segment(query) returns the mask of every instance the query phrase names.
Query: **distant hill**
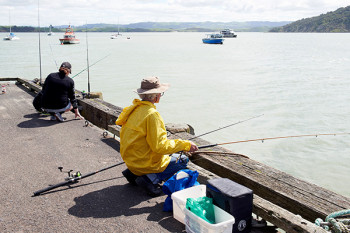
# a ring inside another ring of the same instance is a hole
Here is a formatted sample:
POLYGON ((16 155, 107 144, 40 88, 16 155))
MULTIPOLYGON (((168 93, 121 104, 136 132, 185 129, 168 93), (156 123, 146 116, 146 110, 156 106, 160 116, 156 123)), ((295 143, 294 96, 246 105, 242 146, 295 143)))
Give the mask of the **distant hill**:
POLYGON ((340 8, 335 11, 326 13, 316 17, 308 18, 299 20, 281 27, 277 27, 270 30, 270 32, 350 32, 350 6, 344 8, 340 8))
MULTIPOLYGON (((120 25, 112 24, 90 24, 78 26, 72 26, 76 32, 86 31, 86 29, 90 32, 117 32, 119 27, 119 32, 169 32, 173 31, 194 32, 206 32, 219 31, 227 28, 242 32, 242 31, 249 32, 266 32, 275 27, 284 26, 292 21, 271 22, 267 21, 259 21, 237 22, 212 22, 208 21, 206 22, 144 22, 120 25)), ((34 27, 27 27, 13 26, 12 29, 13 32, 35 32, 39 30, 34 27)), ((64 32, 67 25, 52 26, 52 31, 57 32, 64 32)), ((0 32, 5 32, 9 31, 9 27, 4 26, 0 26, 0 32)), ((49 31, 47 27, 43 28, 42 26, 39 31, 45 32, 49 31)))

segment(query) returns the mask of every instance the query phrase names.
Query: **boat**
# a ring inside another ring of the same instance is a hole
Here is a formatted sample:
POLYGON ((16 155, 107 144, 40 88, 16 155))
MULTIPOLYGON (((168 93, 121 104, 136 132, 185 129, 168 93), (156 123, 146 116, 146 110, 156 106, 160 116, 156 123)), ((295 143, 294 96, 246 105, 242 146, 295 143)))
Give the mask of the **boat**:
POLYGON ((76 38, 73 30, 70 26, 70 24, 66 29, 66 31, 64 35, 64 37, 59 39, 61 43, 62 44, 76 44, 80 43, 80 40, 76 38))
POLYGON ((46 35, 50 36, 54 35, 54 34, 51 29, 52 29, 52 25, 50 25, 48 34, 46 35))
POLYGON ((10 41, 15 40, 19 40, 20 38, 15 35, 11 30, 11 21, 10 12, 9 15, 9 21, 10 27, 9 25, 10 31, 9 35, 3 38, 3 40, 7 40, 10 41))
POLYGON ((212 44, 223 44, 224 39, 223 38, 222 34, 207 34, 207 37, 202 39, 203 43, 212 44))
MULTIPOLYGON (((3 40, 10 40, 8 41, 17 40, 21 39, 14 34, 15 33, 10 32, 8 36, 4 37, 3 40)), ((11 29, 10 30, 11 32, 11 29)))
POLYGON ((116 39, 120 36, 123 35, 119 33, 119 17, 118 19, 118 33, 114 34, 113 33, 110 37, 110 39, 116 39))
POLYGON ((110 39, 117 39, 118 38, 118 34, 112 34, 110 37, 110 39))
POLYGON ((220 34, 222 34, 224 38, 233 38, 237 37, 237 36, 233 30, 229 29, 225 29, 221 31, 220 30, 220 34))

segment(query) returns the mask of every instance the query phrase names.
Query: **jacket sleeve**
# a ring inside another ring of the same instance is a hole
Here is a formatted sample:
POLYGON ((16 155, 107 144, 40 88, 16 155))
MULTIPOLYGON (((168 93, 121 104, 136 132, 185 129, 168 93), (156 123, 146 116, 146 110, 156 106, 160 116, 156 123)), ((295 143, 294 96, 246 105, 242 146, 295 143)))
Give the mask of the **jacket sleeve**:
POLYGON ((188 140, 176 139, 172 140, 167 138, 167 134, 164 123, 162 118, 158 112, 155 112, 147 117, 147 132, 146 139, 152 151, 156 153, 163 154, 170 154, 175 153, 181 151, 190 151, 191 144, 188 140))
POLYGON ((71 86, 68 92, 68 98, 69 98, 71 103, 73 107, 73 109, 77 109, 78 105, 77 100, 75 96, 75 91, 74 82, 75 81, 71 80, 71 86))

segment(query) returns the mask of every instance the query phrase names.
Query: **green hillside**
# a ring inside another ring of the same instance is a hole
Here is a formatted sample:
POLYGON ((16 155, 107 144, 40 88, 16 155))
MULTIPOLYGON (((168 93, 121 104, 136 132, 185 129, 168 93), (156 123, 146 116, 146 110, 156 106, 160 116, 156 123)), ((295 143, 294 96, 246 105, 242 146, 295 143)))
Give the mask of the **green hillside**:
MULTIPOLYGON (((244 31, 261 32, 266 32, 272 28, 282 26, 291 22, 289 21, 274 22, 264 21, 233 22, 211 22, 208 21, 204 22, 144 22, 120 25, 110 24, 91 24, 78 26, 74 25, 71 25, 75 32, 83 32, 87 30, 90 32, 118 32, 118 28, 120 32, 170 32, 174 31, 189 32, 206 32, 219 31, 223 29, 229 28, 240 32, 244 31)), ((12 32, 37 32, 39 28, 31 26, 12 26, 12 32)), ((52 26, 52 32, 64 32, 67 25, 52 26)), ((0 32, 9 32, 9 26, 0 26, 0 32)), ((41 27, 40 30, 42 32, 48 32, 50 28, 46 27, 41 27)))
POLYGON ((350 32, 350 6, 344 8, 340 8, 335 11, 326 13, 316 17, 308 18, 299 20, 281 27, 277 27, 270 30, 270 32, 350 32))

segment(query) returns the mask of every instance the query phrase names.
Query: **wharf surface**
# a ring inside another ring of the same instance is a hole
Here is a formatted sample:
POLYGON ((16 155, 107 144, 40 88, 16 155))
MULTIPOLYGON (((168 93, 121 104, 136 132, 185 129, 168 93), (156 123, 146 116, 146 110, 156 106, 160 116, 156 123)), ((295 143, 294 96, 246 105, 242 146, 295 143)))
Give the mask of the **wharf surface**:
MULTIPOLYGON (((31 228, 38 220, 43 228, 32 228, 38 231, 44 230, 65 232, 84 229, 85 225, 89 226, 87 231, 112 231, 151 232, 184 232, 184 225, 173 219, 172 214, 161 212, 165 196, 150 199, 141 189, 129 185, 121 175, 124 165, 112 169, 73 185, 71 189, 63 187, 40 197, 30 197, 34 191, 62 181, 64 175, 58 171, 57 166, 63 166, 65 170, 72 169, 87 173, 121 162, 118 140, 111 136, 103 137, 104 129, 118 136, 119 128, 113 124, 122 109, 97 99, 79 99, 79 104, 83 107, 82 113, 86 119, 94 123, 88 126, 81 120, 73 120, 73 114, 67 113, 68 121, 61 123, 51 122, 48 118, 40 116, 32 107, 33 93, 28 92, 28 88, 38 92, 41 87, 23 79, 0 79, 0 81, 18 81, 26 86, 10 84, 7 94, 1 95, 0 115, 1 133, 1 149, 7 152, 0 159, 0 175, 5 178, 0 183, 6 189, 1 191, 2 203, 8 203, 0 208, 1 212, 9 214, 4 216, 0 215, 0 227, 7 221, 15 226, 20 224, 15 220, 20 216, 21 208, 28 213, 24 218, 27 222, 25 226, 31 228), (69 222, 76 226, 71 228, 63 223, 69 222), (51 220, 55 222, 54 227, 48 226, 51 220), (12 130, 14 135, 6 135, 12 130), (21 184, 15 184, 18 178, 21 184)), ((231 179, 252 189, 254 193, 254 205, 253 212, 266 220, 288 232, 326 232, 313 224, 314 216, 323 218, 331 212, 350 207, 350 199, 298 179, 238 154, 228 156, 223 153, 233 153, 219 147, 214 150, 223 152, 217 154, 201 153, 193 157, 190 166, 200 172, 200 183, 205 183, 206 179, 219 176, 231 179)), ((170 137, 189 138, 193 136, 187 132, 174 132, 170 137)), ((194 141, 200 145, 206 145, 210 143, 198 138, 194 141)), ((23 228, 4 228, 5 232, 23 230, 23 228)), ((255 229, 251 232, 269 232, 255 229)))
POLYGON ((67 121, 62 123, 49 120, 50 116, 43 116, 37 113, 32 105, 34 93, 27 92, 24 87, 9 84, 6 94, 0 95, 0 147, 1 151, 0 162, 0 232, 166 232, 185 232, 185 226, 173 218, 172 213, 162 211, 165 195, 155 198, 151 198, 140 188, 128 184, 121 172, 126 168, 125 164, 119 166, 92 176, 68 187, 61 187, 42 195, 33 197, 33 192, 54 184, 62 182, 67 175, 58 170, 58 166, 63 166, 63 171, 71 169, 85 174, 99 170, 122 161, 119 152, 119 142, 112 138, 106 138, 102 136, 103 130, 93 125, 86 127, 84 120, 75 120, 73 112, 66 113, 67 121))

